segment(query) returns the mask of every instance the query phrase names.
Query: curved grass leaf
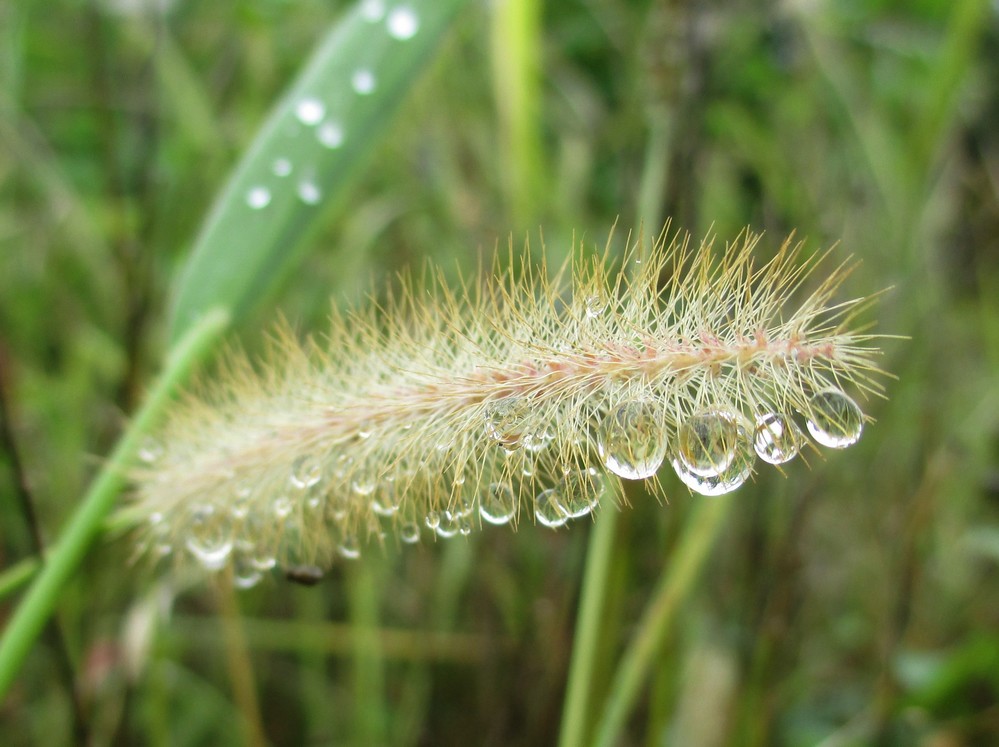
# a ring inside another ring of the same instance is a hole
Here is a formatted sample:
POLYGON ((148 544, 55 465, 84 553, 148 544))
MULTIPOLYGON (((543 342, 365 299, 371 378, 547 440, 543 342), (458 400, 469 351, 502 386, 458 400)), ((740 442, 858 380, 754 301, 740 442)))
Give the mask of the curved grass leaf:
POLYGON ((345 194, 354 174, 379 143, 388 123, 425 63, 439 47, 445 29, 466 0, 362 0, 325 36, 308 64, 272 112, 222 192, 201 231, 174 294, 170 336, 175 340, 207 309, 222 305, 238 319, 263 298, 299 259, 305 238, 316 228, 325 207, 345 194))

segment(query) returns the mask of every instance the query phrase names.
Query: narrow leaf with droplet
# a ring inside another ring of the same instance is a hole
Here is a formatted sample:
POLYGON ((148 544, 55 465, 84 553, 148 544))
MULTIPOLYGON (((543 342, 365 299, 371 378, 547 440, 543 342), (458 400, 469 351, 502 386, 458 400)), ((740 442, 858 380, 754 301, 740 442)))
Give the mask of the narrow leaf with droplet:
POLYGON ((220 305, 232 311, 236 318, 252 309, 290 269, 299 256, 305 239, 316 227, 325 207, 344 195, 359 167, 378 145, 391 118, 427 61, 439 47, 445 31, 465 0, 407 0, 403 3, 363 0, 332 28, 270 116, 235 170, 203 226, 175 290, 171 326, 174 340, 209 308, 220 305))

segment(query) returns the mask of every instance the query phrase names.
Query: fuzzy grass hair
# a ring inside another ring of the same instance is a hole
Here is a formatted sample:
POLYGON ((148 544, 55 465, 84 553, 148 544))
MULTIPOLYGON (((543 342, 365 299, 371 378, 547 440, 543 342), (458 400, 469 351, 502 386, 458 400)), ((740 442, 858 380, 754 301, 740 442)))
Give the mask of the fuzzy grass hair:
POLYGON ((780 465, 810 442, 841 449, 859 439, 865 417, 849 394, 880 395, 876 338, 855 322, 872 299, 832 300, 849 270, 848 262, 826 270, 827 253, 805 257, 801 244, 789 237, 768 262, 756 262, 758 235, 746 230, 719 252, 711 238, 695 245, 687 235, 662 233, 655 241, 631 243, 623 261, 577 253, 561 267, 492 272, 487 280, 452 289, 432 270, 421 280, 403 279, 386 303, 333 315, 326 338, 302 341, 281 325, 259 364, 232 352, 217 375, 177 404, 135 471, 138 510, 146 517, 143 546, 154 556, 216 570, 231 565, 238 585, 252 586, 271 566, 328 565, 336 556, 355 557, 367 536, 406 541, 468 533, 483 524, 534 522, 554 528, 616 500, 620 478, 646 480, 652 494, 665 497, 658 475, 667 461, 691 491, 713 496, 738 488, 762 462, 780 465))

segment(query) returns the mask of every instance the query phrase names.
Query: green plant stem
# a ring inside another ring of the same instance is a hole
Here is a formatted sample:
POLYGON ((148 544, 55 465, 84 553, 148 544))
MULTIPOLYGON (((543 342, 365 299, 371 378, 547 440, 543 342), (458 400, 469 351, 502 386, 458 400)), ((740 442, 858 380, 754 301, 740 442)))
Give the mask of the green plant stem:
POLYGON ((11 594, 29 582, 36 573, 41 565, 41 561, 36 557, 30 557, 24 559, 0 573, 0 600, 11 594))
POLYGON ((662 644, 679 607, 686 597, 706 558, 731 503, 729 496, 697 500, 685 528, 681 542, 671 557, 669 570, 661 576, 661 581, 611 682, 609 698, 599 723, 593 744, 606 747, 616 744, 617 737, 651 668, 656 663, 656 653, 662 644))
POLYGON ((48 555, 42 569, 9 623, 0 641, 0 699, 5 695, 32 645, 53 610, 63 588, 85 555, 125 481, 127 465, 136 451, 141 438, 155 422, 181 382, 186 379, 191 370, 212 348, 214 343, 228 325, 229 315, 221 309, 208 313, 180 340, 167 360, 166 368, 69 522, 60 539, 48 555))
POLYGON ((593 676, 597 654, 601 650, 600 639, 602 613, 605 603, 609 570, 617 525, 618 509, 613 508, 600 512, 595 524, 589 542, 569 672, 566 699, 563 712, 559 743, 560 747, 573 747, 584 743, 589 721, 593 676))

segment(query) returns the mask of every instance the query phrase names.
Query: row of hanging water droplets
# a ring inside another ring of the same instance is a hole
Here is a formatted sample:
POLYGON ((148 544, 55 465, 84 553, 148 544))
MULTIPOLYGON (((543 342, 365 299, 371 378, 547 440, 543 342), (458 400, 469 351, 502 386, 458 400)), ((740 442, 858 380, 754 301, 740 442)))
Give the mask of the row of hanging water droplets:
MULTIPOLYGON (((290 466, 285 486, 255 485, 243 478, 220 483, 219 490, 228 492, 215 503, 200 503, 189 509, 182 549, 209 571, 232 565, 237 587, 252 587, 270 568, 293 565, 297 554, 293 549, 316 532, 305 530, 321 523, 329 545, 319 552, 351 559, 361 556, 357 525, 346 522, 359 501, 366 502, 368 517, 365 527, 383 539, 393 536, 410 545, 426 534, 442 539, 469 534, 479 525, 501 525, 527 519, 552 529, 591 513, 607 493, 605 471, 627 480, 653 479, 667 460, 689 490, 711 497, 738 489, 752 474, 756 457, 775 466, 792 460, 808 440, 790 414, 771 411, 755 412, 752 418, 731 407, 709 407, 682 419, 676 429, 665 427, 662 403, 643 397, 626 398, 607 408, 594 410, 592 421, 572 444, 559 446, 551 429, 537 427, 530 421, 531 403, 528 397, 510 396, 487 403, 483 409, 484 463, 493 465, 483 471, 455 461, 450 450, 468 450, 468 444, 442 441, 437 460, 422 469, 442 472, 429 479, 417 469, 370 468, 356 463, 342 451, 300 456, 290 466), (446 508, 434 508, 419 516, 406 495, 443 485, 452 496, 446 508), (258 531, 264 523, 281 527, 279 531, 258 531), (264 491, 274 494, 268 503, 258 500, 264 491), (266 544, 247 538, 271 536, 266 544)), ((813 393, 803 414, 808 432, 819 446, 847 448, 860 438, 864 417, 856 402, 836 387, 813 393)), ((154 513, 150 519, 157 556, 170 556, 175 549, 168 538, 156 534, 164 516, 154 513)), ((159 458, 162 450, 148 441, 139 454, 149 464, 159 458)), ((363 441, 373 434, 365 429, 357 437, 363 441)), ((307 546, 301 554, 315 553, 317 548, 307 546)))

